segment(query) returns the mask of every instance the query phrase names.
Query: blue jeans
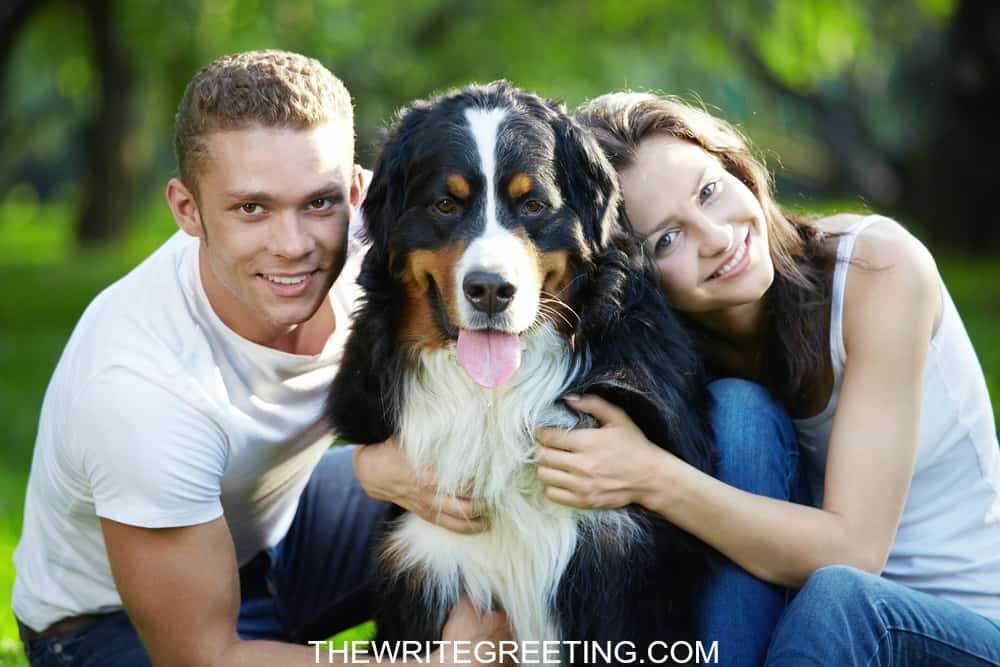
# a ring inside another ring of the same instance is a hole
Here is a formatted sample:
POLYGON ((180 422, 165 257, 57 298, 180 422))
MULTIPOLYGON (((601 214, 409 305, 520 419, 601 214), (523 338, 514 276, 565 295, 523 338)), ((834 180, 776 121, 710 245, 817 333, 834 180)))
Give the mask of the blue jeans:
POLYGON ((855 666, 904 665, 908 667, 975 667, 1000 666, 1000 621, 988 619, 960 605, 846 566, 830 566, 816 571, 789 605, 775 631, 766 662, 767 666, 855 666))
MULTIPOLYGON (((715 403, 712 415, 712 423, 720 456, 717 476, 729 485, 753 493, 783 500, 801 500, 799 477, 799 457, 794 427, 785 409, 761 386, 744 380, 727 378, 713 381, 709 387, 715 403)), ((748 667, 762 664, 772 632, 785 607, 787 594, 786 589, 761 581, 727 559, 710 580, 702 596, 699 612, 700 638, 709 644, 717 641, 720 664, 748 667)))
MULTIPOLYGON (((1000 666, 1000 624, 950 602, 848 567, 836 566, 819 569, 786 607, 787 591, 759 580, 729 561, 714 575, 703 596, 700 612, 701 638, 709 643, 717 640, 719 663, 735 667, 812 665, 836 667, 890 665, 910 667, 953 666, 1000 666)), ((720 454, 719 477, 728 484, 753 493, 799 502, 808 499, 798 478, 798 453, 793 424, 784 409, 761 387, 743 380, 723 379, 709 385, 716 403, 712 421, 720 454)))
MULTIPOLYGON (((352 464, 353 447, 334 448, 324 454, 304 490, 292 523, 284 539, 275 547, 262 553, 240 569, 242 603, 236 629, 243 639, 267 639, 303 643, 311 639, 322 639, 373 617, 371 586, 374 564, 370 542, 387 505, 369 498, 354 478, 352 464)), ((152 664, 136 632, 124 611, 107 614, 75 634, 29 641, 25 647, 32 667, 66 666, 89 667, 146 666, 152 664)))

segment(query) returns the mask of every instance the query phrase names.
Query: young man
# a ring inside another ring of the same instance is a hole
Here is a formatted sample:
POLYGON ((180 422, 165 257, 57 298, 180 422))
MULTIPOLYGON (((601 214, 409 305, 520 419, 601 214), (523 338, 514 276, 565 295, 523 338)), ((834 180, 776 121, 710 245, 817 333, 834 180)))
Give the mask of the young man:
MULTIPOLYGON (((364 620, 371 614, 369 539, 385 505, 368 497, 352 471, 352 448, 329 449, 331 438, 321 419, 328 384, 335 373, 353 299, 361 252, 350 253, 349 223, 362 197, 362 174, 353 161, 353 115, 350 97, 342 83, 314 59, 269 50, 221 58, 197 74, 185 92, 176 119, 176 147, 180 176, 169 181, 165 196, 181 231, 89 305, 66 346, 45 396, 27 494, 23 534, 17 550, 13 606, 31 664, 315 665, 315 649, 281 642, 304 642, 364 620)), ((358 449, 358 469, 374 497, 397 502, 459 530, 476 530, 482 522, 461 503, 431 512, 427 484, 414 484, 393 442, 358 449)), ((503 631, 496 618, 480 619, 463 604, 445 629, 446 638, 495 638, 503 631)))

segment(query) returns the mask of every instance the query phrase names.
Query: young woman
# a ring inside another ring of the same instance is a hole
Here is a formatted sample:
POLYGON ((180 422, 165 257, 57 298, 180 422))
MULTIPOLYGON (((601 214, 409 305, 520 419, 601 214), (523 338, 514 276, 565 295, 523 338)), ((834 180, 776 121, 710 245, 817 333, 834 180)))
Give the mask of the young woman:
POLYGON ((657 268, 663 290, 689 325, 716 376, 714 422, 722 455, 719 480, 706 476, 648 442, 619 408, 590 395, 575 400, 575 407, 598 418, 601 428, 569 432, 541 430, 538 473, 553 500, 578 507, 617 507, 636 502, 694 534, 732 560, 708 587, 701 612, 704 639, 717 642, 723 664, 815 665, 1000 665, 1000 452, 983 374, 963 326, 927 249, 895 222, 880 216, 839 215, 810 222, 782 211, 772 198, 770 176, 732 125, 684 104, 646 94, 616 93, 597 98, 577 113, 594 132, 620 174, 627 216, 657 268), (784 589, 801 589, 785 609, 784 589))

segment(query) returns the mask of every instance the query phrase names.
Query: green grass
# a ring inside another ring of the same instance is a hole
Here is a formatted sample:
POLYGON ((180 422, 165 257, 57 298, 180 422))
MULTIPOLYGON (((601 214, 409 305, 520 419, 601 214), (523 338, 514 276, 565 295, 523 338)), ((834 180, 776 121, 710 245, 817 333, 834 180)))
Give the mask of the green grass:
MULTIPOLYGON (((126 272, 172 232, 172 222, 158 203, 136 224, 141 232, 117 247, 96 252, 72 252, 66 221, 66 209, 58 206, 36 207, 9 197, 0 204, 0 283, 6 287, 0 291, 0 406, 6 437, 0 452, 0 597, 6 601, 0 614, 0 665, 24 665, 13 616, 9 611, 9 598, 14 576, 11 558, 20 532, 23 497, 41 401, 49 376, 77 318, 95 294, 126 272)), ((995 415, 1000 401, 1000 260, 968 260, 958 257, 938 258, 941 270, 966 323, 982 363, 993 398, 995 415)), ((347 638, 362 639, 370 636, 370 625, 353 631, 347 638)))

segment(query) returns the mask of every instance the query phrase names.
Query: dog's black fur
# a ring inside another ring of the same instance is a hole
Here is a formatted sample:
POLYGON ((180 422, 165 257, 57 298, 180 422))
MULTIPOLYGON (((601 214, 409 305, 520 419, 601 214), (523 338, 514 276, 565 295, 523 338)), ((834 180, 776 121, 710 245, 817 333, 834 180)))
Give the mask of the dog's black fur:
MULTIPOLYGON (((397 416, 404 400, 401 381, 416 350, 403 343, 400 328, 406 298, 400 282, 408 252, 443 246, 476 230, 476 224, 447 226, 423 219, 423 192, 446 171, 460 170, 469 159, 461 114, 470 107, 509 109, 509 122, 520 126, 498 145, 498 162, 550 176, 562 197, 562 206, 541 224, 523 223, 523 231, 539 251, 567 250, 573 276, 562 296, 580 316, 564 334, 572 337, 574 351, 589 350, 590 362, 579 376, 568 379, 569 392, 597 394, 625 409, 649 440, 703 471, 714 473, 714 446, 707 415, 710 401, 702 368, 691 341, 667 305, 638 242, 625 223, 615 174, 593 139, 556 104, 499 82, 485 86, 472 86, 407 108, 391 128, 362 209, 371 245, 358 280, 365 296, 355 316, 340 370, 331 389, 327 415, 335 431, 350 442, 382 442, 397 431, 397 416)), ((650 642, 694 638, 693 603, 709 571, 710 550, 693 537, 641 508, 634 508, 646 537, 625 549, 583 535, 560 583, 554 613, 565 640, 630 640, 641 646, 650 642)), ((442 627, 426 606, 433 603, 391 573, 384 573, 377 622, 382 640, 439 639, 442 627)), ((456 332, 438 304, 433 308, 442 340, 451 340, 456 332)), ((432 284, 428 299, 442 299, 432 284)))

